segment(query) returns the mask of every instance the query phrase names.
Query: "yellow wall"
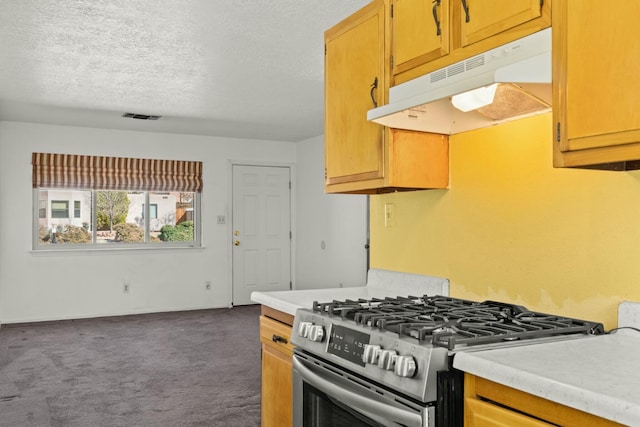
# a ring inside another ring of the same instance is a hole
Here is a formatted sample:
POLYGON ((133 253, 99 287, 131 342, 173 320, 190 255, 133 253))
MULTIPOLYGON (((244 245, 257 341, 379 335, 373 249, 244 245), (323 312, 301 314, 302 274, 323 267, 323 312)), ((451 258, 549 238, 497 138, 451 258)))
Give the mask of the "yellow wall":
POLYGON ((640 300, 640 172, 617 172, 552 168, 551 113, 511 123, 452 136, 450 140, 451 189, 375 195, 371 197, 371 267, 433 275, 450 278, 452 296, 477 300, 491 299, 520 304, 534 310, 603 322, 607 329, 617 326, 617 305, 623 300, 640 300), (385 204, 392 204, 391 227, 385 227, 385 204))

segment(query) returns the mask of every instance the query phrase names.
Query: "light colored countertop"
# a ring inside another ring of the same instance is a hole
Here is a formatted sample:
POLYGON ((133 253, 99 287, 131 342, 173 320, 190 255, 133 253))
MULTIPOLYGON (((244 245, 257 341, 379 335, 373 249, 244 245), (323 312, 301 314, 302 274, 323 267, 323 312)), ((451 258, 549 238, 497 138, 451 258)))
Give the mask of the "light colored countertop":
POLYGON ((618 334, 592 336, 576 339, 482 351, 457 353, 454 357, 453 367, 478 376, 583 411, 630 426, 640 426, 640 333, 634 335, 618 334))
POLYGON ((270 292, 254 292, 250 295, 252 301, 295 316, 296 309, 301 308, 311 308, 314 301, 323 302, 329 302, 335 299, 340 300, 364 298, 368 299, 376 297, 379 298, 389 296, 389 290, 365 286, 363 287, 353 287, 324 289, 302 290, 270 292))
POLYGON ((367 274, 367 286, 355 287, 320 289, 266 292, 254 292, 250 295, 252 301, 295 316, 296 308, 312 308, 314 300, 323 303, 335 300, 344 300, 349 299, 353 300, 402 296, 449 295, 449 280, 444 278, 378 269, 370 269, 367 274))

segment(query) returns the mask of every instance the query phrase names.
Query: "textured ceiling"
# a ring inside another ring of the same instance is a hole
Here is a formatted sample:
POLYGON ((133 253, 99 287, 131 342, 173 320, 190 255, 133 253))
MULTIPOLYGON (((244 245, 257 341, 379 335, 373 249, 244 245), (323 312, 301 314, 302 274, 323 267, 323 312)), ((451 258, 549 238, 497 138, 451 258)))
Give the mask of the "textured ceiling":
POLYGON ((365 0, 0 0, 0 120, 7 120, 250 138, 297 141, 323 133, 323 34, 325 30, 366 4, 365 0), (156 122, 121 118, 124 112, 164 116, 156 122))

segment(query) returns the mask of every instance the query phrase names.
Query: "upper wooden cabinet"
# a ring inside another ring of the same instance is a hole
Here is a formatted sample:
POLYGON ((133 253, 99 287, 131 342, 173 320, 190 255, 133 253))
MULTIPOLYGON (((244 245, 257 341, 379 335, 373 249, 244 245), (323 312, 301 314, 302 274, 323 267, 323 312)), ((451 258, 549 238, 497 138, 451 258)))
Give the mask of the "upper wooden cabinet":
POLYGON ((385 64, 385 3, 380 0, 371 3, 345 20, 325 32, 325 180, 327 186, 348 182, 378 179, 383 177, 383 155, 384 135, 383 128, 366 120, 366 112, 377 104, 381 105, 386 103, 385 80, 387 76, 385 64))
POLYGON ((393 74, 395 75, 419 65, 447 55, 449 51, 450 20, 449 15, 449 0, 442 0, 433 2, 421 0, 392 0, 391 5, 392 30, 393 74))
POLYGON ((374 1, 340 23, 325 32, 325 191, 329 193, 375 193, 407 189, 444 188, 448 185, 448 140, 446 136, 406 131, 393 131, 366 120, 367 111, 387 102, 389 61, 387 5, 383 0, 374 1))
POLYGON ((452 27, 460 36, 459 46, 464 47, 512 29, 542 16, 544 1, 538 0, 452 0, 455 20, 452 27))
POLYGON ((390 83, 396 85, 510 42, 551 26, 551 0, 443 0, 431 2, 416 0, 391 0, 393 9, 392 16, 392 27, 393 41, 392 46, 393 78, 390 83))
POLYGON ((602 3, 594 0, 567 0, 553 2, 553 73, 554 167, 592 167, 604 169, 623 170, 640 168, 640 115, 638 111, 638 99, 640 95, 640 80, 637 75, 640 65, 640 27, 635 20, 640 14, 640 3, 636 0, 621 0, 603 10, 602 3))

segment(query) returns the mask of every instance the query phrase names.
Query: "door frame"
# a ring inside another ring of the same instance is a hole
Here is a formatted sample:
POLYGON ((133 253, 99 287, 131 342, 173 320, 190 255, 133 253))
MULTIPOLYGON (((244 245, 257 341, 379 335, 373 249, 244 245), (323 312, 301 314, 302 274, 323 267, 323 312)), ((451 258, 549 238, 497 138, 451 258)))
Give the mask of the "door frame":
POLYGON ((290 171, 290 180, 291 184, 290 193, 290 215, 292 238, 291 237, 290 266, 292 289, 296 289, 295 267, 296 251, 296 199, 296 180, 295 163, 289 162, 265 161, 247 160, 229 159, 227 167, 228 187, 227 195, 226 234, 227 258, 229 261, 227 264, 227 307, 233 308, 233 250, 232 246, 233 234, 233 166, 240 166, 288 167, 290 171))

